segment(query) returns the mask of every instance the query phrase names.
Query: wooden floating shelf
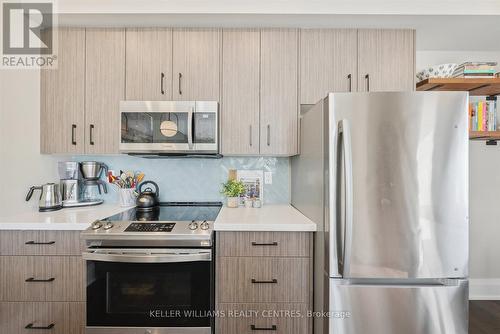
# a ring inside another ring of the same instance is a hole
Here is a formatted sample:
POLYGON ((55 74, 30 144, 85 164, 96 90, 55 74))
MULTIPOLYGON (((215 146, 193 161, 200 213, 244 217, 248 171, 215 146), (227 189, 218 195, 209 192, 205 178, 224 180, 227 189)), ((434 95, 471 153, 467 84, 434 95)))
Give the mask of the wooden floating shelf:
POLYGON ((430 78, 417 83, 416 88, 417 91, 468 91, 471 96, 493 96, 500 95, 500 78, 448 78, 430 78))
POLYGON ((500 140, 500 131, 470 131, 469 134, 469 138, 472 140, 500 140))

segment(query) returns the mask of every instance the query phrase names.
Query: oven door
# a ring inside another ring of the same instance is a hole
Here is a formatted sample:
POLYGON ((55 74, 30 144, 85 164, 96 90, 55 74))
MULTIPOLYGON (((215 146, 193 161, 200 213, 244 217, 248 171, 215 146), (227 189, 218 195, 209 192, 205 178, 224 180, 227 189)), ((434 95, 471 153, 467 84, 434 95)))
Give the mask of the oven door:
POLYGON ((92 249, 83 253, 83 257, 87 262, 87 333, 119 333, 145 333, 186 333, 210 334, 213 326, 210 312, 213 308, 213 283, 212 254, 210 249, 92 249))
POLYGON ((179 101, 175 102, 167 101, 121 101, 120 106, 121 121, 120 138, 120 151, 126 153, 154 153, 171 152, 186 153, 194 150, 193 133, 193 116, 195 108, 195 103, 187 101, 179 101))

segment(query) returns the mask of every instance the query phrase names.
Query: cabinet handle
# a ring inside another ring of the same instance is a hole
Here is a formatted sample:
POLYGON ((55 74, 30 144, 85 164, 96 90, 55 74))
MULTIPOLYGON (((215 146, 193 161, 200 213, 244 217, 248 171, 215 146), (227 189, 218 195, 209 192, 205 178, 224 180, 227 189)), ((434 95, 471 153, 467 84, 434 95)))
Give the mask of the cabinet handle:
POLYGON ((77 145, 76 138, 76 128, 77 128, 76 124, 72 124, 72 132, 71 136, 72 140, 72 145, 77 145))
POLYGON ((26 324, 25 329, 40 330, 49 330, 53 328, 54 328, 55 324, 53 323, 52 323, 47 326, 35 326, 33 325, 35 324, 31 323, 27 325, 26 324))
POLYGON ((165 95, 164 86, 164 81, 165 75, 162 71, 161 73, 161 94, 164 95, 165 95))
POLYGON ((182 77, 182 73, 179 73, 178 78, 178 85, 179 95, 182 95, 181 82, 182 77))
POLYGON ((369 74, 366 74, 365 76, 366 84, 367 92, 371 91, 370 90, 370 78, 369 74))
POLYGON ((252 125, 250 125, 249 128, 249 145, 252 146, 253 146, 252 139, 252 125))
POLYGON ((36 282, 34 283, 41 282, 52 282, 56 279, 52 277, 53 278, 43 279, 36 279, 33 277, 31 277, 27 279, 26 278, 25 282, 36 282))
POLYGON ((265 280, 261 280, 251 279, 251 283, 254 284, 276 284, 278 283, 277 279, 272 279, 267 281, 265 280))
POLYGON ((268 123, 267 128, 267 146, 270 146, 270 126, 268 123))
POLYGON ((252 246, 278 246, 278 242, 263 243, 253 242, 252 241, 252 246))
POLYGON ((30 241, 25 242, 25 245, 50 245, 55 244, 55 241, 43 242, 36 242, 32 240, 30 241))
POLYGON ((275 325, 270 326, 272 327, 256 327, 255 325, 251 325, 251 330, 254 331, 277 331, 277 326, 275 325))
POLYGON ((349 81, 349 92, 352 92, 352 75, 350 74, 349 73, 347 77, 349 81))
POLYGON ((90 145, 94 145, 93 136, 94 125, 92 124, 90 124, 90 134, 89 138, 90 142, 90 145))

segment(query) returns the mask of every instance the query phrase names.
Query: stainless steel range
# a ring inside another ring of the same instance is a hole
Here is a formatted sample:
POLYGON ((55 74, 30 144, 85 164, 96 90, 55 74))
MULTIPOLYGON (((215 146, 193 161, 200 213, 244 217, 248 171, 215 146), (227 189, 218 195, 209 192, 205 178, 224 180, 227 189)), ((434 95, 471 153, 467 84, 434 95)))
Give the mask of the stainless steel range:
POLYGON ((217 202, 202 203, 168 202, 146 211, 134 208, 94 223, 81 234, 87 246, 83 256, 87 263, 87 321, 86 334, 206 334, 213 333, 213 319, 210 314, 214 307, 213 223, 219 212, 222 204, 217 202))

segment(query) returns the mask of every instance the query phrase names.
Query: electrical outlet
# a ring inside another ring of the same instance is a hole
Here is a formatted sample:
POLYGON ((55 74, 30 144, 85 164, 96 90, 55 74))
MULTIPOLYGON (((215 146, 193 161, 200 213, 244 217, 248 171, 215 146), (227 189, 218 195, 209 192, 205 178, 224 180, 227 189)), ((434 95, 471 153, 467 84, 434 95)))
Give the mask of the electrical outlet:
POLYGON ((264 175, 264 183, 267 184, 272 184, 272 172, 265 172, 264 175))

